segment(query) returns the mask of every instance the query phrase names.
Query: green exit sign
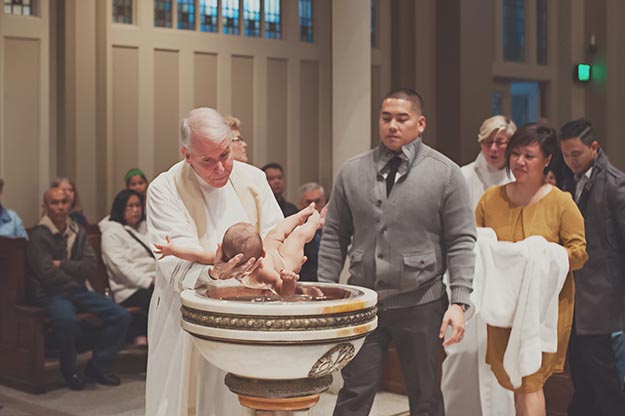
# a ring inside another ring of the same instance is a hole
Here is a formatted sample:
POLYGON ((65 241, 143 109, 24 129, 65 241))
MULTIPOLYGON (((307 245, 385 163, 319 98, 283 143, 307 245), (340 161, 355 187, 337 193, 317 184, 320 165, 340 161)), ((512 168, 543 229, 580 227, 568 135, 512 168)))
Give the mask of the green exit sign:
POLYGON ((589 82, 591 79, 591 64, 582 63, 581 64, 577 64, 575 68, 575 80, 579 82, 589 82))

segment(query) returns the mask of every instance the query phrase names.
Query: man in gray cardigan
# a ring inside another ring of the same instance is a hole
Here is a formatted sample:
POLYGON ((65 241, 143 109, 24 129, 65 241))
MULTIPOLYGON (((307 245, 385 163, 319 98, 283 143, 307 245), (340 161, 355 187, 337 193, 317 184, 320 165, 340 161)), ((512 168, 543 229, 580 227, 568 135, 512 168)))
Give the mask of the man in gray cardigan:
POLYGON ((444 406, 438 380, 438 358, 442 340, 448 326, 453 329, 445 345, 461 341, 464 330, 464 311, 468 305, 474 272, 476 229, 466 184, 459 167, 443 155, 422 143, 421 136, 426 126, 421 95, 409 89, 399 89, 388 94, 382 104, 379 123, 380 144, 377 148, 348 160, 337 176, 326 219, 319 254, 318 281, 337 281, 350 245, 350 284, 371 288, 378 292, 378 328, 368 337, 355 359, 343 369, 344 386, 340 391, 334 415, 368 415, 376 393, 386 352, 391 341, 396 345, 409 397, 411 414, 444 415, 444 406), (446 269, 450 274, 451 306, 442 279, 446 269))
POLYGON ((590 123, 582 118, 565 124, 560 131, 560 143, 564 160, 569 169, 565 173, 563 188, 571 193, 584 217, 587 244, 588 260, 582 269, 575 272, 575 310, 568 355, 575 392, 568 410, 569 416, 600 414, 604 416, 625 415, 625 394, 622 390, 617 370, 615 354, 612 347, 612 333, 621 333, 625 328, 625 262, 623 258, 625 251, 625 174, 612 165, 599 145, 590 123))

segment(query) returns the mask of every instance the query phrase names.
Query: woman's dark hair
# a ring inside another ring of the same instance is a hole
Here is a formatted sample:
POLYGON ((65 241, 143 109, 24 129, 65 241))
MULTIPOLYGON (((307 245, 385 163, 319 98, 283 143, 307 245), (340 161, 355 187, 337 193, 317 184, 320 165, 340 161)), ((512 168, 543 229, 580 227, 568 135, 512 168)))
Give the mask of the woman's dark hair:
POLYGON ((510 174, 510 156, 512 151, 520 147, 537 143, 542 153, 545 158, 552 156, 549 166, 544 169, 544 173, 548 172, 555 161, 559 159, 560 151, 556 133, 554 129, 547 126, 536 123, 528 123, 521 126, 511 137, 507 146, 505 156, 506 161, 505 168, 507 173, 510 174))
POLYGON ((142 210, 141 221, 145 219, 145 213, 143 210, 143 199, 142 195, 135 191, 130 189, 126 189, 119 192, 115 198, 113 202, 110 214, 109 220, 117 222, 123 225, 126 225, 125 217, 125 213, 128 201, 133 195, 138 197, 141 204, 142 210))

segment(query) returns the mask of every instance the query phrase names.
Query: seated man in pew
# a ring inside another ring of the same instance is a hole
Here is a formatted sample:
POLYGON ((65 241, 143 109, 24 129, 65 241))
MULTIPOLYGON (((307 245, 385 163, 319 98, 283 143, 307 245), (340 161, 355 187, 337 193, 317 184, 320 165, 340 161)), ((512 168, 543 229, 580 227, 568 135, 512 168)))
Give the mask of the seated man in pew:
POLYGON ((33 231, 27 247, 27 259, 33 273, 33 293, 35 302, 47 308, 50 314, 55 338, 59 351, 60 369, 68 388, 79 391, 84 387, 84 383, 76 368, 76 340, 80 332, 80 324, 76 313, 89 313, 95 315, 102 323, 93 350, 93 354, 84 371, 86 377, 105 385, 120 385, 120 379, 109 371, 109 367, 124 342, 127 329, 131 320, 129 312, 101 294, 87 290, 85 283, 89 275, 96 272, 97 260, 84 229, 69 218, 70 202, 60 187, 51 187, 44 193, 43 204, 45 214, 33 231))

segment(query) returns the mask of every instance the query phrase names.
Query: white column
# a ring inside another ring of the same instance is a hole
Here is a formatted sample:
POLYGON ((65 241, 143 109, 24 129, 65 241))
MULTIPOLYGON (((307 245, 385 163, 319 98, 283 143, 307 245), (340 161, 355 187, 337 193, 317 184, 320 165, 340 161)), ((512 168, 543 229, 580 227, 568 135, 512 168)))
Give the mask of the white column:
POLYGON ((359 0, 332 1, 332 162, 333 174, 336 174, 345 160, 370 148, 371 136, 370 120, 371 108, 371 48, 370 44, 371 16, 370 3, 359 0))

